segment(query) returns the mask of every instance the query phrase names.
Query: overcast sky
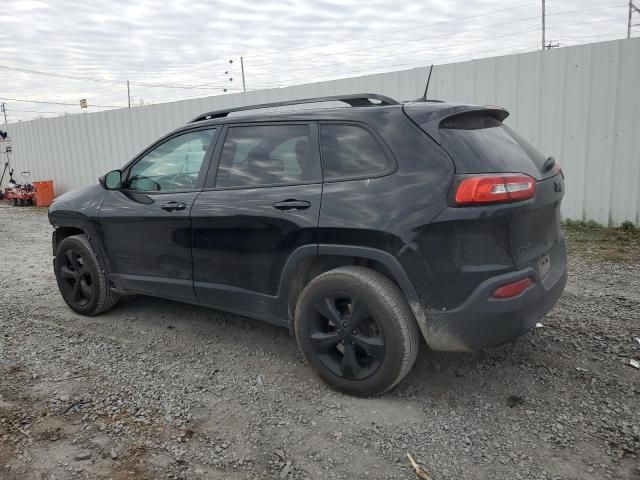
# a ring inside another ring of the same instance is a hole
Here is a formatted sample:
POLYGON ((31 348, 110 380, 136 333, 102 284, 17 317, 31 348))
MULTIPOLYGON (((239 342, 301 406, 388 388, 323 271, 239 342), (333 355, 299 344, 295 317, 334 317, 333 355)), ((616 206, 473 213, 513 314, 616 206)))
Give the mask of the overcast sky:
MULTIPOLYGON (((243 0, 174 0, 166 3, 160 0, 101 0, 73 1, 1 0, 0 7, 0 101, 5 101, 10 122, 79 111, 78 100, 86 97, 91 111, 127 104, 126 80, 130 80, 133 102, 158 102, 220 94, 238 91, 242 86, 239 57, 244 56, 247 89, 260 89, 388 71, 540 49, 540 0, 461 1, 407 0, 396 2, 385 0, 282 0, 266 2, 243 0), (73 106, 20 102, 15 99, 67 103, 73 106), (45 72, 60 76, 46 76, 7 68, 45 72)), ((547 0, 547 39, 565 46, 626 37, 627 0, 547 0)), ((635 27, 635 35, 640 37, 640 27, 635 27)))

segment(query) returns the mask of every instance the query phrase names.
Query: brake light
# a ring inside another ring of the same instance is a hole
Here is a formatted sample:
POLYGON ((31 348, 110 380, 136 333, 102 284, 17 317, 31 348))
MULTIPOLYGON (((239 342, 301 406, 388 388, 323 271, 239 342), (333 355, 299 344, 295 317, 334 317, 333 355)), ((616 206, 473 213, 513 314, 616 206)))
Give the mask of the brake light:
POLYGON ((531 177, 525 174, 504 174, 498 175, 491 174, 487 175, 479 175, 464 178, 458 185, 455 194, 455 202, 460 205, 465 204, 518 201, 532 198, 535 192, 535 180, 531 177))
POLYGON ((503 285, 499 287, 493 292, 492 297, 498 299, 502 299, 514 297, 520 294, 532 285, 534 284, 530 277, 526 277, 526 278, 510 283, 503 285))

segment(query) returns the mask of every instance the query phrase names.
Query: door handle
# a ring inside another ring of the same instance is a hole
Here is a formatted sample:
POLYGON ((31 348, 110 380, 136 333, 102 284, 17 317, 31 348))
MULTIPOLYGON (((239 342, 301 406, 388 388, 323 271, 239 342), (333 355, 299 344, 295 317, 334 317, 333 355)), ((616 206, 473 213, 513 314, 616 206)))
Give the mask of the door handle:
POLYGON ((172 211, 183 210, 186 208, 186 204, 181 202, 171 201, 170 201, 161 205, 161 209, 162 209, 169 212, 172 211))
POLYGON ((274 203, 273 207, 279 210, 287 211, 294 210, 304 210, 310 208, 311 203, 307 201, 303 201, 292 199, 274 203))

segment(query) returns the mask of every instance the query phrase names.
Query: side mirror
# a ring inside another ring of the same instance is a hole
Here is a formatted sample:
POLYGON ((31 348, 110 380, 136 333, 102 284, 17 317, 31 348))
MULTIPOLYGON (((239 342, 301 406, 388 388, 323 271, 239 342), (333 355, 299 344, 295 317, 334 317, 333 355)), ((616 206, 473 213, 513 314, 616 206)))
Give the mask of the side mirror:
POLYGON ((122 178, 122 172, 119 170, 114 170, 109 172, 103 176, 99 179, 102 186, 108 190, 116 190, 121 188, 122 178))

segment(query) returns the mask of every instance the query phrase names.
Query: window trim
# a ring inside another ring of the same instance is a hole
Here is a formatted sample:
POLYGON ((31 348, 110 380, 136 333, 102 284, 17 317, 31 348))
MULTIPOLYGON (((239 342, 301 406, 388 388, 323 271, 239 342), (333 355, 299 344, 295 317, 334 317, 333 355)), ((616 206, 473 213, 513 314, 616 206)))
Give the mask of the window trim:
POLYGON ((323 175, 323 183, 334 183, 348 181, 371 179, 386 177, 396 172, 398 168, 398 163, 390 148, 377 132, 368 125, 363 123, 352 121, 320 120, 318 127, 318 144, 323 175), (320 137, 321 131, 323 125, 340 126, 352 126, 361 128, 368 132, 376 142, 380 148, 387 161, 387 168, 374 174, 349 175, 341 176, 336 178, 328 179, 325 177, 324 166, 324 162, 322 159, 322 150, 320 137))
POLYGON ((319 148, 319 131, 317 121, 299 120, 294 120, 288 121, 284 121, 275 121, 245 122, 228 124, 224 124, 217 143, 203 186, 202 191, 246 190, 252 189, 278 187, 301 185, 311 185, 322 184, 323 180, 323 176, 319 148), (216 185, 217 177, 223 148, 230 128, 241 127, 272 126, 290 126, 292 125, 303 125, 309 127, 309 137, 311 160, 317 162, 320 166, 320 178, 314 180, 276 183, 272 184, 265 184, 249 186, 245 185, 222 187, 216 185))
POLYGON ((130 193, 143 194, 171 194, 197 192, 201 191, 204 185, 204 179, 220 136, 221 125, 215 124, 214 125, 200 126, 172 132, 164 136, 149 146, 122 167, 123 184, 127 186, 131 169, 148 154, 165 143, 179 136, 202 130, 213 130, 213 135, 209 146, 205 154, 198 176, 196 183, 196 187, 192 189, 186 189, 166 191, 159 191, 153 190, 149 191, 141 190, 135 190, 124 187, 119 191, 130 193))

